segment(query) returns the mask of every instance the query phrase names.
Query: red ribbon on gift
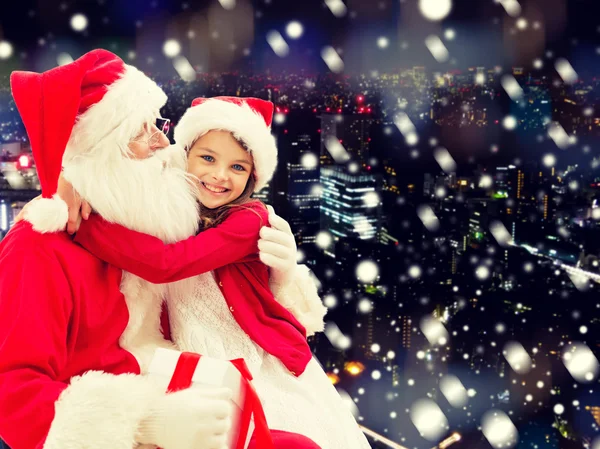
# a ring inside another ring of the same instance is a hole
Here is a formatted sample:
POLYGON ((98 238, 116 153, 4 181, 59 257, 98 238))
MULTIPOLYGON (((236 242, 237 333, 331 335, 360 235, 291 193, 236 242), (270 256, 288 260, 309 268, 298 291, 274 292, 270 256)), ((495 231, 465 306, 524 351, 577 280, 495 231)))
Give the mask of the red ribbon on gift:
MULTIPOLYGON (((235 449, 244 449, 245 442, 247 436, 252 415, 254 415, 254 422, 255 426, 254 435, 256 439, 257 447, 264 449, 274 449, 271 434, 267 424, 266 419, 262 405, 254 388, 251 383, 252 377, 250 372, 243 359, 229 360, 238 370, 242 375, 245 391, 239 430, 236 441, 235 449)), ((175 392, 191 387, 193 375, 201 358, 199 354, 187 352, 182 352, 179 357, 177 364, 166 392, 175 392)))

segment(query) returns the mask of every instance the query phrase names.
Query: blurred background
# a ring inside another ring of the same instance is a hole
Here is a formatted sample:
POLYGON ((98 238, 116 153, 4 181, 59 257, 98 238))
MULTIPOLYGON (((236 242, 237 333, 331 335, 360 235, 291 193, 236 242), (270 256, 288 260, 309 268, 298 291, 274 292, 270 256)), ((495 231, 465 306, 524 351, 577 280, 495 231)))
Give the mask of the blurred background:
POLYGON ((324 303, 329 307, 326 332, 311 339, 311 347, 376 448, 600 448, 600 393, 598 385, 600 239, 600 3, 596 0, 212 0, 171 1, 167 0, 24 0, 3 5, 0 26, 0 233, 6 233, 23 204, 40 192, 27 136, 10 92, 9 77, 12 70, 43 71, 69 62, 99 46, 114 52, 155 79, 170 97, 162 113, 176 124, 195 96, 253 96, 273 101, 277 107, 272 131, 279 143, 278 169, 273 182, 257 195, 291 223, 298 244, 300 261, 309 265, 318 279, 324 303))

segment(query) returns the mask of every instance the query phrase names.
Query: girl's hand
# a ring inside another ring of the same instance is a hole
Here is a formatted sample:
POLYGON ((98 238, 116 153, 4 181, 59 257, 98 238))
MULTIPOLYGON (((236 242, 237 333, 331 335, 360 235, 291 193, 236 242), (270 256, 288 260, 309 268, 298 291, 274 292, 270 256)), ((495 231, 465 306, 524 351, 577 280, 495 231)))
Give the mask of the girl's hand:
POLYGON ((91 207, 84 199, 83 201, 78 193, 69 182, 61 174, 59 178, 57 192, 60 197, 68 205, 68 213, 67 232, 71 234, 75 233, 79 228, 82 218, 86 220, 88 219, 91 212, 91 207))
POLYGON ((270 279, 274 283, 282 286, 286 284, 294 277, 297 261, 297 250, 294 237, 288 222, 276 214, 271 206, 267 206, 269 213, 269 223, 271 227, 263 227, 260 231, 260 238, 258 242, 259 254, 259 258, 263 263, 271 268, 270 273, 270 279))

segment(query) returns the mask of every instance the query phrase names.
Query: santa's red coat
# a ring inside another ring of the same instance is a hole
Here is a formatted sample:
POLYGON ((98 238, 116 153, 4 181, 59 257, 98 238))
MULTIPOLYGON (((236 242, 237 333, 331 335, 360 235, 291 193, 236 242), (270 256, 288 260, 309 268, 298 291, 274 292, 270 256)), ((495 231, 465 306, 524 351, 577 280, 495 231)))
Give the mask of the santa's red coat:
MULTIPOLYGON (((103 262, 79 246, 64 232, 42 234, 34 231, 28 222, 22 221, 15 225, 0 244, 0 437, 12 449, 64 449, 70 447, 108 448, 121 447, 134 439, 139 421, 159 393, 144 376, 137 376, 140 367, 133 355, 119 347, 118 343, 129 319, 126 303, 120 289, 122 270, 103 262)), ((302 435, 275 431, 273 437, 275 449, 319 449, 316 444, 302 435)))
POLYGON ((29 223, 22 221, 15 225, 0 244, 0 437, 13 449, 41 449, 55 414, 55 402, 73 377, 90 370, 99 370, 115 374, 128 373, 139 373, 139 366, 133 355, 118 346, 118 341, 128 322, 128 312, 124 298, 119 288, 123 271, 107 264, 74 243, 66 233, 41 234, 34 231, 29 223))

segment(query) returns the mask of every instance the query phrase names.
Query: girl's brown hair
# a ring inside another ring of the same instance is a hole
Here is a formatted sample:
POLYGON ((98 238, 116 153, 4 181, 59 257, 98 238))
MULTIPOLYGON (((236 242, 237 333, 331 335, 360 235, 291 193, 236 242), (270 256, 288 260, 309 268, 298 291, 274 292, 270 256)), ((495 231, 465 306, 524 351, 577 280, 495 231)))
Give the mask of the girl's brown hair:
MULTIPOLYGON (((229 203, 213 209, 206 208, 200 202, 200 227, 199 232, 216 226, 223 222, 233 207, 240 207, 254 200, 252 198, 256 185, 256 179, 254 169, 249 177, 245 188, 241 195, 235 200, 229 203)), ((250 152, 246 144, 232 134, 236 141, 242 146, 245 151, 250 152)), ((189 154, 189 151, 195 142, 185 149, 189 154)))

